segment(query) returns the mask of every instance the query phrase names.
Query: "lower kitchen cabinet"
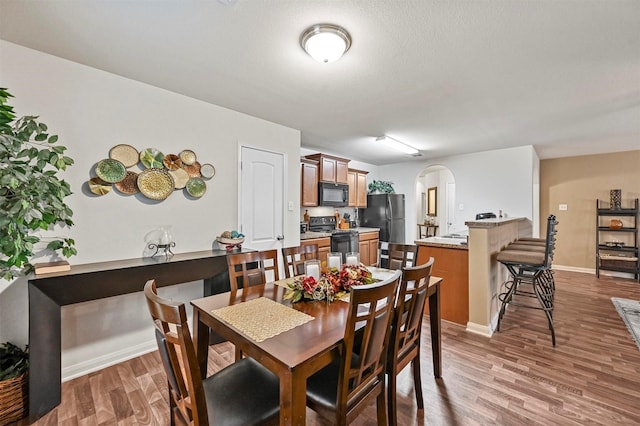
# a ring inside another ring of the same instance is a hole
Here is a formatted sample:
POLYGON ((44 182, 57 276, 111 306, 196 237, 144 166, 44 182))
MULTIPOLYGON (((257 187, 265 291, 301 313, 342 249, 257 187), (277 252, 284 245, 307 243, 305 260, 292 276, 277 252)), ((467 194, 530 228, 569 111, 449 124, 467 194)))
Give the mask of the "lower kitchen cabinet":
POLYGON ((365 232, 359 234, 359 246, 360 260, 364 265, 368 266, 377 265, 378 255, 379 232, 375 232, 365 232))
MULTIPOLYGON (((419 245, 418 249, 417 264, 419 265, 427 262, 430 256, 434 258, 434 264, 432 268, 432 276, 442 277, 443 279, 440 289, 440 300, 441 306, 440 311, 442 319, 466 326, 469 320, 469 283, 468 260, 468 250, 464 249, 448 248, 419 245)), ((428 303, 425 309, 425 314, 428 314, 428 303)))
POLYGON ((331 246, 329 237, 324 237, 322 238, 317 238, 311 239, 301 240, 301 246, 310 245, 314 244, 318 245, 318 257, 321 263, 326 263, 328 252, 329 254, 331 246))

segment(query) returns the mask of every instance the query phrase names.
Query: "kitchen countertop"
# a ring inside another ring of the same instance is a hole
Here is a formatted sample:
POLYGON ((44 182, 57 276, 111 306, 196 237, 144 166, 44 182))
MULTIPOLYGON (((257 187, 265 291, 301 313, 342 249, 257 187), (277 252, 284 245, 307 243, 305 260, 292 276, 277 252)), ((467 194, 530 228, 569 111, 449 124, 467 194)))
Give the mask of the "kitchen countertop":
POLYGON ((455 238, 437 237, 438 236, 415 240, 415 244, 418 245, 455 249, 462 250, 468 250, 467 238, 455 238))
MULTIPOLYGON (((305 240, 319 238, 324 238, 332 236, 330 232, 320 232, 308 231, 308 232, 300 234, 300 240, 305 240)), ((357 227, 359 228, 351 228, 348 230, 355 230, 360 233, 373 232, 379 232, 379 228, 357 227)), ((342 230, 345 231, 347 230, 342 230)))

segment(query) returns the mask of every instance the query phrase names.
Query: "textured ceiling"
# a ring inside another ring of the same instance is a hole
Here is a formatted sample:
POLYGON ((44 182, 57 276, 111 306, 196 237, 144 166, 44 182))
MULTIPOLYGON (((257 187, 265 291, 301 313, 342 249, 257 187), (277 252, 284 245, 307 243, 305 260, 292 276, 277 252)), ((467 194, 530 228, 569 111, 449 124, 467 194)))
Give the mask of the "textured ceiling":
POLYGON ((5 40, 301 130, 303 147, 326 151, 373 164, 385 164, 413 159, 378 146, 374 138, 384 133, 420 149, 423 159, 532 144, 542 158, 581 154, 640 149, 640 1, 581 1, 549 0, 527 1, 328 0, 110 1, 64 1, 1 0, 0 5, 0 38, 5 40), (306 55, 299 46, 299 36, 308 26, 325 21, 344 26, 354 39, 350 51, 336 63, 319 64, 306 55))

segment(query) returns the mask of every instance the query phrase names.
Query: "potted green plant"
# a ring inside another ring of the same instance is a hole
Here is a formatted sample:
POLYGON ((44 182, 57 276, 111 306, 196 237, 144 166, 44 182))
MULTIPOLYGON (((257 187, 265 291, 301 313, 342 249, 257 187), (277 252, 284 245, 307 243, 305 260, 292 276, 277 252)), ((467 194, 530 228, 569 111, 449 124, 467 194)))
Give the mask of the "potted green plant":
MULTIPOLYGON (((12 107, 6 103, 12 95, 5 88, 0 88, 0 209, 3 213, 0 217, 0 277, 9 280, 34 270, 30 260, 34 253, 34 245, 42 239, 37 233, 41 230, 51 230, 57 225, 73 225, 71 218, 73 213, 63 199, 72 193, 69 184, 59 177, 59 173, 73 164, 73 160, 64 154, 66 147, 57 144, 58 135, 49 135, 47 125, 37 121, 38 116, 25 116, 17 119, 12 107)), ((77 254, 74 239, 53 237, 46 247, 55 252, 61 251, 65 258, 77 254)))
POLYGON ((8 343, 0 344, 0 425, 5 425, 9 423, 20 419, 27 414, 28 388, 27 384, 28 358, 28 346, 24 350, 14 344, 8 343))
POLYGON ((393 187, 393 183, 388 181, 373 180, 368 186, 369 194, 384 193, 396 193, 393 187))

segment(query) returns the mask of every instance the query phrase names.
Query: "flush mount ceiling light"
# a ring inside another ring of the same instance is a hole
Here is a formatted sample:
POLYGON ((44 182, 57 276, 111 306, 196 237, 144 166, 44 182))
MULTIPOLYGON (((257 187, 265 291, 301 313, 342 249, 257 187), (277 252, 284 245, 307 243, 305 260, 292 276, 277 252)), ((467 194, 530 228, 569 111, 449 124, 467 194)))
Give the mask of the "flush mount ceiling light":
POLYGON ((377 136, 376 141, 380 142, 389 147, 401 152, 412 155, 420 153, 417 149, 416 149, 397 140, 385 135, 379 137, 377 136))
POLYGON ((348 32, 344 28, 330 24, 316 24, 307 29, 302 35, 300 41, 301 46, 311 57, 320 62, 327 63, 332 62, 340 58, 345 52, 349 50, 351 43, 351 38, 348 32))

